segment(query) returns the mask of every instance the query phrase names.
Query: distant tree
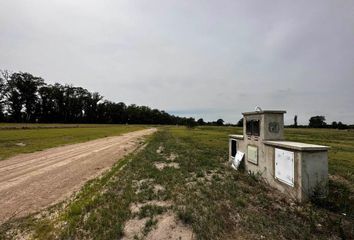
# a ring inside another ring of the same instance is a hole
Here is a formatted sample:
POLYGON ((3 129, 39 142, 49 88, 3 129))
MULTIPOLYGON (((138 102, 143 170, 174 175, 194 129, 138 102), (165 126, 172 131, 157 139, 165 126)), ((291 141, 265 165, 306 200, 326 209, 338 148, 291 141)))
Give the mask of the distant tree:
POLYGON ((4 119, 4 98, 3 94, 5 86, 4 80, 0 77, 0 121, 3 121, 4 119))
MULTIPOLYGON (((152 109, 146 106, 138 106, 134 104, 127 106, 122 102, 117 103, 106 100, 97 92, 90 92, 86 89, 70 85, 62 85, 58 83, 51 85, 45 84, 43 79, 32 75, 28 73, 19 72, 11 74, 7 71, 0 71, 0 121, 4 120, 8 121, 41 122, 85 123, 122 123, 145 124, 173 124, 186 125, 193 128, 197 123, 194 118, 178 117, 157 109, 152 109), (3 116, 6 112, 6 118, 3 116)), ((198 124, 205 124, 204 120, 200 119, 198 124)))
POLYGON ((64 122, 65 118, 65 86, 62 85, 58 83, 55 83, 52 87, 53 92, 52 93, 52 101, 54 101, 55 105, 53 115, 54 119, 57 119, 57 121, 64 122))
POLYGON ((340 121, 339 120, 337 128, 340 129, 348 129, 349 128, 348 125, 344 124, 340 121))
POLYGON ((204 118, 201 118, 197 120, 198 125, 202 125, 200 126, 205 125, 205 123, 203 119, 204 118))
POLYGON ((186 120, 186 124, 188 128, 193 128, 197 126, 197 123, 194 118, 187 118, 186 120))
POLYGON ((84 116, 85 122, 89 123, 93 123, 97 122, 98 116, 98 104, 102 99, 103 98, 99 93, 95 92, 93 93, 88 93, 86 97, 85 99, 84 97, 84 116))
POLYGON ((224 120, 223 119, 219 119, 216 121, 216 125, 221 126, 225 125, 224 124, 224 120))
POLYGON ((298 125, 297 120, 297 115, 295 115, 294 118, 294 128, 297 128, 298 125))
POLYGON ((6 88, 8 102, 11 109, 10 111, 15 121, 33 121, 35 117, 34 115, 38 98, 38 90, 40 86, 44 85, 44 82, 42 78, 34 76, 28 73, 18 72, 20 73, 12 73, 7 83, 7 90, 6 88), (22 115, 24 115, 24 119, 22 119, 22 115))
POLYGON ((243 118, 241 118, 236 125, 239 127, 242 127, 243 125, 243 118))
POLYGON ((4 121, 5 120, 4 117, 5 99, 6 87, 7 81, 8 81, 11 74, 6 70, 0 70, 0 121, 4 121))
POLYGON ((331 128, 337 129, 338 127, 338 123, 335 121, 333 121, 331 125, 331 128))
POLYGON ((322 128, 326 126, 325 117, 323 116, 314 116, 309 119, 309 127, 314 128, 322 128))
POLYGON ((39 92, 39 100, 37 101, 36 112, 36 113, 39 117, 40 122, 51 122, 53 119, 54 121, 53 117, 55 110, 55 102, 53 98, 53 90, 52 86, 48 85, 41 87, 38 92, 39 92))

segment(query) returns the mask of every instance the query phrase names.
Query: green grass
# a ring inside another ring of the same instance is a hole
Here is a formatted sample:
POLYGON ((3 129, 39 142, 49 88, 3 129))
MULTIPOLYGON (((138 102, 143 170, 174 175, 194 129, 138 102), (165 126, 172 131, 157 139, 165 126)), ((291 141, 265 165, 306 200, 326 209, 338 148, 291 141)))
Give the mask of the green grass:
POLYGON ((81 127, 91 125, 89 126, 94 126, 97 124, 66 124, 62 123, 58 124, 48 123, 39 123, 41 124, 35 123, 0 123, 0 128, 1 130, 12 129, 28 129, 47 128, 64 128, 77 127, 81 127))
POLYGON ((198 239, 232 239, 236 237, 247 239, 305 239, 352 238, 354 233, 353 186, 351 175, 344 170, 346 166, 353 167, 353 154, 351 150, 354 132, 330 130, 286 129, 287 140, 291 140, 328 145, 332 147, 330 151, 330 172, 346 178, 345 182, 331 180, 329 198, 302 204, 291 202, 287 196, 275 192, 257 176, 235 171, 225 164, 228 157, 228 134, 241 132, 241 128, 223 127, 206 127, 191 129, 180 127, 162 127, 159 132, 151 136, 145 149, 135 153, 120 161, 102 177, 89 182, 73 199, 66 204, 55 206, 53 212, 60 212, 55 218, 43 217, 38 219, 32 216, 0 226, 0 238, 12 238, 5 234, 14 228, 32 232, 35 239, 87 239, 115 239, 123 236, 124 223, 133 217, 148 218, 143 233, 148 234, 158 223, 155 217, 171 209, 183 223, 191 226, 198 239), (134 215, 128 208, 132 204, 151 200, 170 201, 174 203, 170 208, 147 205, 134 215), (153 164, 157 162, 163 162, 172 154, 178 157, 174 160, 181 168, 166 168, 160 171, 153 164), (163 186, 165 190, 157 194, 152 190, 155 183, 163 186), (160 146, 165 147, 162 154, 156 153, 160 146), (349 156, 349 161, 342 161, 342 156, 349 156), (148 179, 139 186, 134 183, 148 179), (337 150, 336 156, 331 152, 337 150))
POLYGON ((14 155, 22 153, 28 153, 62 145, 70 144, 87 141, 99 138, 110 136, 120 135, 128 132, 142 129, 147 127, 142 125, 106 125, 84 124, 76 125, 68 124, 70 125, 62 124, 6 124, 2 123, 0 126, 0 161, 14 155))
POLYGON ((332 147, 329 151, 329 170, 330 174, 340 175, 350 181, 354 185, 354 131, 346 130, 324 129, 285 129, 285 136, 287 140, 309 143, 315 144, 326 145, 332 147))

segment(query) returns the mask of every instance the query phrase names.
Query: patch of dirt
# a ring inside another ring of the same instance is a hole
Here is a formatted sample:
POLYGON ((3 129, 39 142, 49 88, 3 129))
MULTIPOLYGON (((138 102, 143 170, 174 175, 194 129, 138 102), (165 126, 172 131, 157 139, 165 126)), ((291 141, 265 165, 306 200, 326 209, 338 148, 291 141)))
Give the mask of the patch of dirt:
POLYGON ((220 179, 224 177, 222 174, 218 173, 218 171, 212 170, 209 171, 204 174, 204 180, 206 180, 210 182, 213 178, 218 178, 220 179))
POLYGON ((179 169, 180 168, 179 163, 174 163, 176 162, 170 163, 159 162, 154 164, 155 166, 158 170, 162 170, 167 167, 179 169))
MULTIPOLYGON (((165 156, 165 159, 169 161, 174 161, 178 156, 177 154, 173 153, 172 152, 169 156, 165 156)), ((157 148, 156 153, 161 154, 159 155, 164 155, 164 151, 165 151, 164 147, 160 145, 158 149, 157 148)))
POLYGON ((154 181, 154 179, 150 178, 149 179, 135 180, 132 181, 134 187, 140 187, 144 184, 146 183, 150 183, 154 181))
POLYGON ((137 149, 140 146, 141 138, 156 131, 156 129, 148 129, 144 130, 132 132, 119 136, 104 138, 82 143, 53 148, 29 154, 23 154, 4 160, 0 162, 0 225, 11 218, 21 217, 40 210, 63 200, 82 187, 85 182, 100 175, 120 159, 137 149))
POLYGON ((24 143, 16 143, 15 145, 17 146, 24 147, 27 145, 24 143))
POLYGON ((145 239, 148 240, 155 240, 157 239, 162 240, 175 239, 186 240, 190 240, 195 239, 193 232, 191 228, 185 225, 180 221, 177 219, 176 215, 170 212, 161 215, 157 217, 158 222, 156 227, 151 231, 148 233, 145 239))
POLYGON ((191 176, 187 178, 186 179, 186 186, 191 187, 195 186, 196 184, 201 183, 205 184, 210 185, 213 180, 217 180, 218 179, 220 180, 225 178, 225 176, 218 171, 212 170, 208 170, 210 171, 203 171, 201 174, 201 176, 197 176, 199 175, 195 173, 191 173, 191 176))
POLYGON ((28 232, 24 232, 17 229, 12 229, 8 231, 6 235, 6 239, 10 239, 25 240, 32 239, 32 234, 28 232))
POLYGON ((150 178, 151 179, 144 179, 137 181, 139 180, 133 180, 132 183, 133 188, 135 188, 136 189, 135 194, 139 194, 142 190, 143 189, 148 185, 148 186, 153 184, 154 180, 150 178))
POLYGON ((165 159, 169 161, 173 161, 179 156, 177 154, 173 153, 171 153, 170 156, 169 156, 165 159))
POLYGON ((164 152, 164 147, 163 146, 159 146, 159 147, 156 151, 156 153, 161 154, 164 152))
MULTIPOLYGON (((122 239, 127 240, 139 239, 154 240, 158 239, 161 240, 173 239, 190 240, 195 240, 194 234, 191 227, 187 226, 177 219, 176 215, 172 211, 168 211, 163 214, 154 217, 153 220, 157 222, 156 226, 154 226, 150 232, 144 234, 146 224, 150 218, 144 218, 140 219, 136 217, 127 221, 124 227, 124 235, 122 239)), ((130 209, 133 214, 138 214, 140 210, 143 206, 150 205, 154 205, 162 207, 170 207, 172 203, 171 202, 157 201, 153 200, 145 203, 140 203, 132 205, 130 209)))
POLYGON ((187 188, 188 186, 188 189, 193 188, 197 185, 197 182, 195 181, 189 181, 191 182, 188 182, 185 184, 187 188))
POLYGON ((162 201, 152 200, 142 203, 135 203, 131 204, 129 208, 131 212, 135 217, 127 221, 124 226, 124 237, 121 239, 128 240, 139 239, 143 239, 144 235, 144 231, 146 226, 146 224, 150 219, 153 220, 153 218, 146 217, 146 218, 139 219, 137 216, 143 207, 148 205, 168 208, 172 206, 172 202, 170 201, 162 201))
POLYGON ((153 191, 156 195, 157 194, 160 192, 166 191, 165 190, 165 189, 162 185, 158 184, 155 184, 153 187, 153 191))
POLYGON ((149 218, 144 218, 140 219, 134 218, 136 219, 131 219, 126 222, 124 228, 124 236, 120 239, 124 240, 128 240, 141 239, 143 236, 143 230, 145 226, 145 225, 149 218))

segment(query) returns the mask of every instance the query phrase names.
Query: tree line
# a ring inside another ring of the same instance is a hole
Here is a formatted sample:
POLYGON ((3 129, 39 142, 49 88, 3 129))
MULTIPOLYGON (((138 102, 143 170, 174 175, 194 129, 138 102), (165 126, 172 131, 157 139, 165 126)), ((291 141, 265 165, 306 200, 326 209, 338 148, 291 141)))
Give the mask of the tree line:
POLYGON ((326 120, 325 116, 314 116, 309 119, 309 124, 308 126, 312 128, 326 128, 341 129, 345 129, 354 128, 354 126, 345 124, 340 121, 334 121, 330 124, 328 124, 325 122, 326 120))
MULTIPOLYGON (((134 104, 128 105, 122 102, 115 102, 103 99, 103 96, 96 92, 91 92, 84 88, 71 85, 63 85, 58 83, 52 84, 45 83, 44 79, 25 72, 19 72, 11 73, 6 70, 0 70, 0 122, 53 123, 96 123, 119 124, 154 124, 185 125, 192 127, 199 125, 209 125, 224 126, 223 118, 216 121, 205 122, 202 118, 198 119, 175 116, 163 111, 145 106, 139 106, 134 104)), ((341 122, 334 122, 327 124, 324 116, 314 116, 309 119, 309 124, 301 126, 297 124, 297 116, 295 115, 293 124, 287 127, 333 128, 340 129, 354 128, 354 125, 347 125, 341 122)), ((243 120, 242 118, 235 126, 243 126, 243 120)), ((233 126, 233 124, 227 124, 233 126)))
MULTIPOLYGON (((349 125, 345 124, 340 121, 334 121, 330 124, 328 124, 327 125, 325 116, 314 116, 309 119, 309 124, 307 125, 298 125, 297 119, 297 115, 295 115, 294 118, 294 123, 290 125, 289 125, 285 127, 296 128, 300 127, 303 128, 324 128, 343 129, 354 129, 354 125, 349 125)), ((243 126, 243 118, 241 118, 236 125, 236 126, 241 127, 243 126)))
POLYGON ((193 126, 201 124, 209 124, 200 119, 197 121, 193 118, 180 117, 172 115, 167 112, 145 106, 138 106, 134 104, 128 105, 122 102, 113 102, 108 100, 104 100, 102 95, 97 92, 91 92, 84 88, 70 85, 63 85, 58 83, 52 84, 45 83, 44 79, 25 72, 19 72, 11 73, 8 71, 4 70, 0 72, 0 122, 55 123, 97 123, 120 124, 173 124, 193 126))
POLYGON ((342 129, 350 129, 354 128, 354 125, 349 125, 345 124, 340 121, 334 121, 330 124, 327 124, 326 121, 326 117, 321 115, 314 116, 310 117, 308 125, 298 125, 297 120, 297 115, 295 115, 294 118, 294 123, 287 127, 295 128, 299 127, 318 128, 323 128, 342 129))

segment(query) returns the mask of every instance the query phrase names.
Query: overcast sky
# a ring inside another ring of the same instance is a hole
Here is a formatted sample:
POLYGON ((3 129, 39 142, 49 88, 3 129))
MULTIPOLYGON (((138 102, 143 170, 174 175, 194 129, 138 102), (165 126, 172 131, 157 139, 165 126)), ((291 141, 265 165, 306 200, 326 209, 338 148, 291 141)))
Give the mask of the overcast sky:
POLYGON ((0 0, 0 69, 29 72, 42 77, 49 83, 67 83, 100 92, 106 99, 149 106, 165 110, 170 113, 183 116, 203 117, 206 121, 221 118, 228 122, 238 122, 243 111, 252 111, 257 105, 264 109, 287 109, 286 122, 291 124, 296 113, 299 123, 307 124, 310 116, 325 115, 328 123, 339 120, 348 123, 354 123, 354 0, 286 1, 243 0, 218 1, 168 0, 121 1, 115 0, 0 0))

